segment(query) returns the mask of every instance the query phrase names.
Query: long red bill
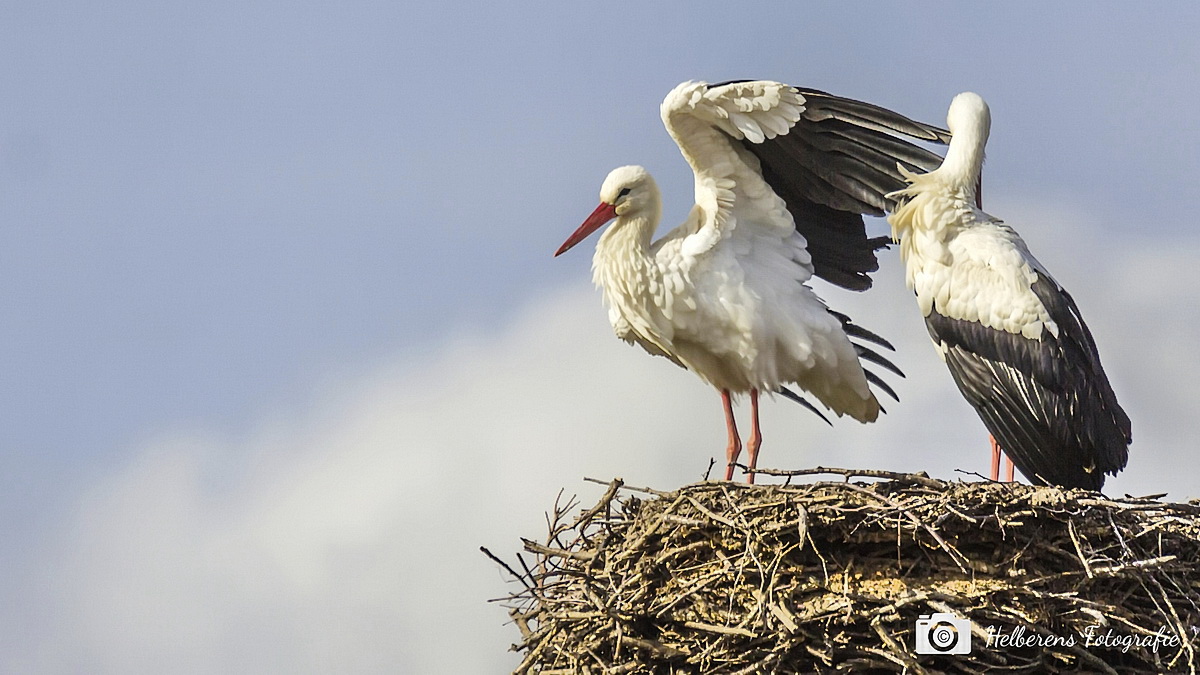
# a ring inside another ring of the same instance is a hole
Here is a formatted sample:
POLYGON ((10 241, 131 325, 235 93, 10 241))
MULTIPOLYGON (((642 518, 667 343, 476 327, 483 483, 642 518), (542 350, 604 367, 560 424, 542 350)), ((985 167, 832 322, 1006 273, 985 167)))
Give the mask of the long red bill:
POLYGON ((614 205, 602 202, 573 234, 566 240, 553 255, 557 257, 582 241, 595 231, 616 217, 616 209, 614 205))

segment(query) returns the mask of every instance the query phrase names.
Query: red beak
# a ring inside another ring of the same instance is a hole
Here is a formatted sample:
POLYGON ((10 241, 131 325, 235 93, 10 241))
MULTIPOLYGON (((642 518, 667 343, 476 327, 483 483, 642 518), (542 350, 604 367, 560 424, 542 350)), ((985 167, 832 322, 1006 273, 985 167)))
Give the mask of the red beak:
POLYGON ((557 257, 585 239, 595 231, 616 217, 616 209, 614 205, 602 202, 573 234, 566 240, 553 255, 557 257))

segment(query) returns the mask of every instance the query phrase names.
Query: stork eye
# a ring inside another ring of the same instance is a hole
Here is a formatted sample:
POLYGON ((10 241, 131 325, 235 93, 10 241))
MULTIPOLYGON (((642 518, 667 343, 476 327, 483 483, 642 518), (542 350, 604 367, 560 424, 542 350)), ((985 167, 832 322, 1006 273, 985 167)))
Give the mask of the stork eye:
POLYGON ((616 199, 620 199, 626 196, 630 193, 631 189, 627 187, 621 189, 618 194, 616 199))

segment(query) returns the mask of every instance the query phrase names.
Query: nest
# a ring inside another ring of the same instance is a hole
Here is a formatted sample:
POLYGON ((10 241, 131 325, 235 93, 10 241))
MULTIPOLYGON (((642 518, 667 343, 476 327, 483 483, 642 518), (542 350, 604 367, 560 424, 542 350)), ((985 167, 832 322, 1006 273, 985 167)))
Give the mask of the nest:
POLYGON ((483 549, 519 581, 520 589, 504 599, 522 639, 512 647, 524 656, 517 673, 602 673, 1057 672, 1195 672, 1200 664, 1200 505, 1163 503, 1155 498, 1110 498, 1098 493, 1010 483, 941 481, 921 474, 815 469, 774 475, 840 474, 843 479, 800 484, 750 486, 728 482, 703 482, 671 492, 629 488, 614 480, 596 505, 579 513, 574 499, 555 503, 544 544, 524 539, 525 554, 512 566, 483 549))

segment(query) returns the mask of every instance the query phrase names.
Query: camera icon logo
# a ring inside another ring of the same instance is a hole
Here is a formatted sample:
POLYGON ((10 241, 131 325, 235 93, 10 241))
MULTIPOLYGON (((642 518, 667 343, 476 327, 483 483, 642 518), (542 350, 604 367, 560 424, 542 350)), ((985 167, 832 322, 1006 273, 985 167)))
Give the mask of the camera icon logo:
POLYGON ((935 613, 928 615, 920 615, 915 626, 916 645, 915 650, 917 654, 948 654, 952 655, 969 654, 971 650, 971 624, 969 619, 957 618, 953 613, 935 613))

